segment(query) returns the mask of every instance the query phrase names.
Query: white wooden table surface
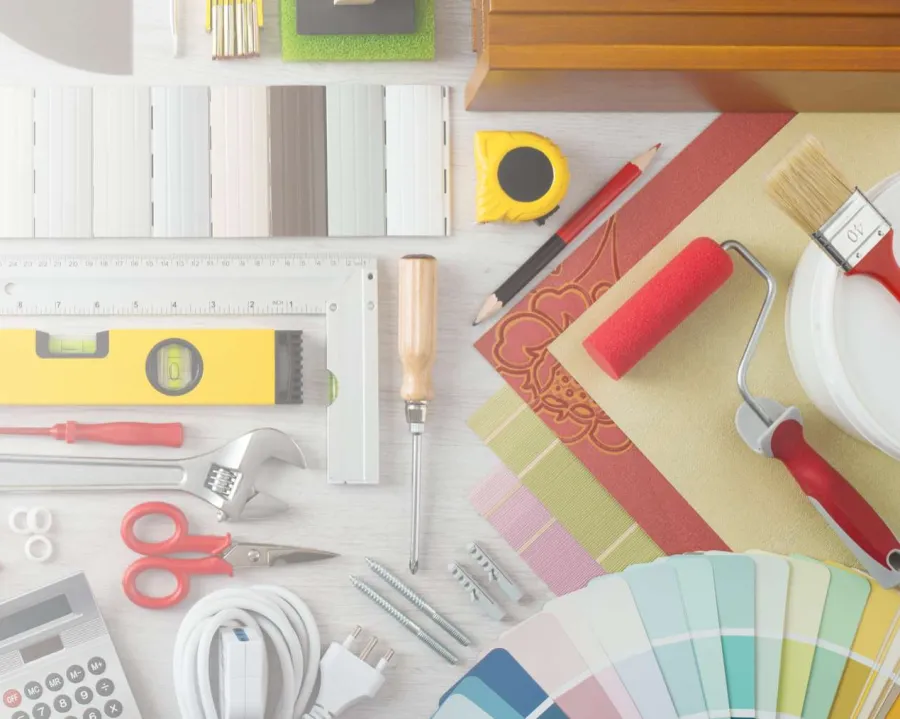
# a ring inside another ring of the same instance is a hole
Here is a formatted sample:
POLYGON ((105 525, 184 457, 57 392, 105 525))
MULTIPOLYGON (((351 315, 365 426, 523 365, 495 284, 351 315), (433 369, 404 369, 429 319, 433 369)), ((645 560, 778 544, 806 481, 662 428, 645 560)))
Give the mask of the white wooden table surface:
MULTIPOLYGON (((484 297, 534 250, 539 243, 624 162, 660 140, 665 145, 652 175, 710 122, 711 115, 593 114, 474 114, 463 111, 462 90, 472 67, 468 0, 438 0, 438 60, 432 63, 326 64, 284 64, 280 61, 276 2, 268 2, 263 59, 213 63, 202 27, 203 0, 182 0, 182 57, 173 59, 166 0, 135 0, 135 73, 130 79, 96 76, 53 64, 0 36, 0 85, 199 84, 443 83, 452 86, 453 237, 441 239, 388 239, 277 241, 17 241, 4 243, 0 252, 124 252, 346 251, 376 255, 380 260, 382 486, 372 488, 328 487, 324 480, 324 412, 321 408, 154 411, 0 408, 0 424, 48 424, 69 419, 84 421, 135 419, 185 422, 189 433, 185 454, 207 451, 253 427, 276 426, 294 435, 307 452, 311 470, 273 473, 273 491, 292 503, 291 513, 264 523, 236 523, 226 528, 241 539, 298 543, 340 552, 342 558, 318 564, 257 570, 236 578, 204 578, 196 583, 194 596, 240 581, 279 583, 295 591, 310 604, 320 621, 324 642, 342 638, 357 623, 397 652, 379 699, 347 715, 377 719, 430 716, 438 697, 463 670, 446 664, 357 593, 346 580, 349 573, 367 574, 362 557, 370 554, 401 572, 408 562, 409 440, 398 393, 400 372, 396 352, 396 260, 406 252, 432 252, 440 262, 439 356, 435 371, 436 398, 430 409, 426 440, 423 522, 423 569, 411 583, 483 646, 499 635, 502 626, 482 617, 444 570, 448 561, 464 559, 464 544, 481 539, 535 599, 513 611, 519 620, 538 610, 549 591, 468 504, 470 489, 499 463, 466 427, 465 419, 501 386, 501 380, 471 346, 478 334, 470 320, 484 297), (563 209, 543 230, 534 226, 474 226, 472 135, 478 129, 531 129, 555 139, 569 158, 573 181, 563 209)), ((146 719, 172 719, 177 716, 171 676, 173 639, 186 607, 156 612, 135 608, 122 596, 120 574, 134 556, 117 537, 122 514, 144 497, 123 493, 86 495, 0 496, 0 598, 10 597, 79 570, 87 571, 146 719), (10 508, 43 504, 55 512, 56 559, 44 566, 27 562, 22 555, 22 539, 5 528, 10 508)), ((184 507, 197 531, 222 531, 208 506, 185 495, 157 496, 184 507)), ((21 442, 3 438, 4 451, 73 453, 80 450, 40 440, 21 442)), ((310 378, 313 398, 322 396, 322 382, 310 378)), ((462 650, 469 666, 478 652, 462 650)), ((321 358, 321 346, 308 349, 321 358)))

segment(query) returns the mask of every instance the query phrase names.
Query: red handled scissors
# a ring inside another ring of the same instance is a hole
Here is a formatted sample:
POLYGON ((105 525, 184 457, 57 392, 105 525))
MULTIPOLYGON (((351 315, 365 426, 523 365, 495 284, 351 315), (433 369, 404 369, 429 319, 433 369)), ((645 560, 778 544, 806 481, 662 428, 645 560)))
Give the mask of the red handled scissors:
POLYGON ((327 559, 338 556, 334 553, 285 545, 240 543, 233 542, 230 533, 223 536, 190 535, 188 519, 180 509, 168 503, 152 502, 137 505, 124 516, 120 534, 125 544, 134 551, 145 556, 132 564, 123 575, 123 589, 130 600, 137 605, 149 609, 169 608, 182 601, 189 594, 191 577, 195 575, 225 575, 232 576, 235 568, 272 566, 277 563, 291 564, 327 559), (138 539, 134 531, 137 520, 154 515, 162 515, 174 521, 174 533, 167 539, 160 542, 145 542, 138 539), (151 597, 140 592, 137 586, 138 575, 151 570, 166 571, 174 575, 177 583, 175 590, 167 596, 151 597), (209 556, 199 558, 176 558, 169 555, 181 553, 201 553, 209 556))

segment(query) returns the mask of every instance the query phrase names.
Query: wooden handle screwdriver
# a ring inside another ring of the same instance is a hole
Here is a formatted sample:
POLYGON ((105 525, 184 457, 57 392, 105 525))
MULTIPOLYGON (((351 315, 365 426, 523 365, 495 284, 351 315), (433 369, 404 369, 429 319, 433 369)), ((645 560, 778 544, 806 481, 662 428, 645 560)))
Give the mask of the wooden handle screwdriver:
POLYGON ((399 265, 399 338, 398 347, 403 373, 400 395, 405 402, 406 416, 412 438, 412 480, 411 535, 409 569, 413 575, 419 570, 419 535, 422 437, 425 426, 427 404, 433 397, 432 369, 435 361, 437 340, 437 263, 434 257, 426 255, 409 255, 401 258, 399 265))

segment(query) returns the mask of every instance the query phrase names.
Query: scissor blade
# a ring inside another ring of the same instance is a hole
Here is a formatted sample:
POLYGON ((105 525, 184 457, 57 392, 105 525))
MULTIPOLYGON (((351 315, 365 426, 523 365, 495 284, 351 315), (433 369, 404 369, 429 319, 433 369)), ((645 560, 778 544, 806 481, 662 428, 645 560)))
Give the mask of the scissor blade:
POLYGON ((306 548, 272 544, 235 544, 225 554, 223 558, 235 567, 270 566, 277 564, 291 564, 328 559, 338 556, 334 553, 306 548))
POLYGON ((326 551, 305 548, 289 547, 272 548, 269 552, 269 560, 270 564, 291 564, 325 560, 339 556, 338 554, 326 551))

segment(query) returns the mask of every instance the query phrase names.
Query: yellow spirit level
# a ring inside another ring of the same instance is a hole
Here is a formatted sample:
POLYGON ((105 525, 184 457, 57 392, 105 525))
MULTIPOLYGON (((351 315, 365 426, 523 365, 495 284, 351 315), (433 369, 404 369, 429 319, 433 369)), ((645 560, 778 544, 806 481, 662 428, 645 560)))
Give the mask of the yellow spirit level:
POLYGON ((0 329, 0 405, 253 405, 298 404, 302 403, 302 332, 262 329, 220 329, 198 330, 138 329, 111 330, 88 336, 61 336, 33 330, 0 329))
POLYGON ((531 132, 481 131, 476 133, 474 147, 477 172, 476 205, 476 220, 481 223, 501 221, 514 222, 536 221, 540 225, 555 212, 567 191, 570 177, 566 158, 555 144, 543 136, 531 132))

